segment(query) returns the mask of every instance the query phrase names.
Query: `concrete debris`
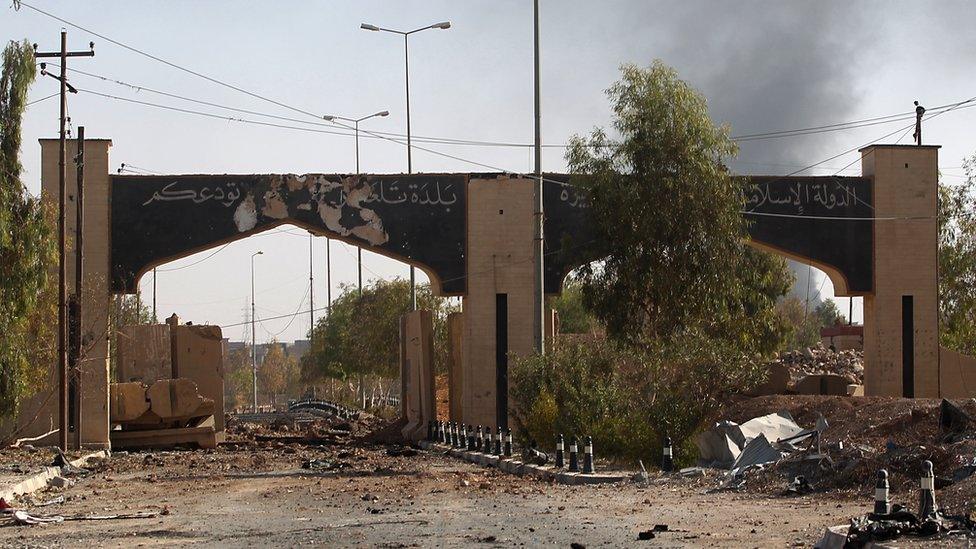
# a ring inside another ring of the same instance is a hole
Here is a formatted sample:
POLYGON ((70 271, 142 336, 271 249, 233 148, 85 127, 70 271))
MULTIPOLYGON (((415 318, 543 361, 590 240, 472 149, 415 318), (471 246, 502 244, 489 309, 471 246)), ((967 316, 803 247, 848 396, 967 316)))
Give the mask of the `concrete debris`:
POLYGON ((786 365, 790 374, 790 385, 795 386, 804 376, 819 375, 836 375, 842 377, 850 384, 863 384, 864 367, 863 362, 863 351, 857 350, 832 351, 819 343, 814 347, 782 353, 775 362, 786 365))
POLYGON ((784 456, 784 452, 777 449, 772 446, 764 434, 759 434, 759 436, 751 439, 742 450, 737 460, 733 463, 732 470, 733 474, 739 471, 742 471, 752 466, 763 465, 779 461, 784 456))
POLYGON ((797 436, 807 432, 796 423, 787 411, 780 412, 754 418, 741 425, 728 421, 719 422, 711 429, 700 434, 696 439, 700 454, 700 463, 707 466, 736 469, 776 461, 782 457, 782 453, 773 448, 771 441, 775 443, 786 440, 797 441, 797 436), (761 436, 763 441, 755 442, 746 458, 741 457, 744 451, 761 436))
POLYGON ((969 415, 958 406, 946 399, 942 399, 940 404, 939 419, 939 424, 940 432, 946 437, 950 437, 965 432, 969 427, 973 420, 969 415))
POLYGON ((57 488, 65 488, 70 487, 73 483, 73 481, 62 476, 56 476, 49 481, 49 486, 57 488))
POLYGON ((527 448, 529 447, 523 449, 523 462, 538 465, 545 465, 549 462, 550 458, 548 454, 535 448, 527 448))
POLYGON ((845 547, 862 547, 871 542, 882 542, 897 539, 903 536, 928 537, 952 532, 971 536, 976 533, 976 524, 969 517, 947 516, 937 512, 921 518, 897 503, 889 514, 870 514, 852 519, 847 534, 845 547))
POLYGON ((349 463, 341 461, 334 461, 319 459, 307 459, 302 464, 302 469, 334 471, 350 467, 349 463))
POLYGON ((786 491, 786 495, 805 495, 813 492, 814 490, 813 486, 807 481, 806 477, 802 475, 798 475, 794 479, 787 487, 786 491))
POLYGON ((59 523, 65 520, 63 516, 35 516, 21 510, 17 510, 12 513, 15 521, 19 524, 32 525, 59 523))
POLYGON ((386 452, 387 455, 393 457, 412 457, 417 455, 417 450, 408 446, 404 446, 397 448, 388 448, 386 452))

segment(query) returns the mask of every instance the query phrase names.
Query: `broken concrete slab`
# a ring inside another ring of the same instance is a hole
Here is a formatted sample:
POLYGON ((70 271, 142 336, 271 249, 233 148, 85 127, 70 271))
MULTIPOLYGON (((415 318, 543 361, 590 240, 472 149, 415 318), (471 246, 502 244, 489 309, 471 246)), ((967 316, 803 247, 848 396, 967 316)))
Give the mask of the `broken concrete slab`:
POLYGON ((791 437, 800 433, 803 429, 794 420, 789 412, 785 411, 778 412, 754 418, 742 424, 739 429, 743 441, 733 439, 743 448, 752 439, 762 434, 769 441, 774 442, 791 437))
POLYGON ((65 468, 52 466, 46 467, 41 471, 31 475, 26 478, 15 483, 4 487, 0 487, 0 498, 10 502, 17 496, 32 493, 36 491, 47 487, 50 480, 65 473, 62 469, 69 468, 81 468, 86 466, 90 460, 106 458, 112 454, 107 450, 101 450, 93 453, 86 454, 76 459, 69 461, 65 468))
POLYGON ((739 457, 732 466, 732 471, 740 471, 752 466, 761 465, 778 461, 783 458, 783 452, 774 448, 769 442, 763 433, 751 440, 746 445, 739 457))

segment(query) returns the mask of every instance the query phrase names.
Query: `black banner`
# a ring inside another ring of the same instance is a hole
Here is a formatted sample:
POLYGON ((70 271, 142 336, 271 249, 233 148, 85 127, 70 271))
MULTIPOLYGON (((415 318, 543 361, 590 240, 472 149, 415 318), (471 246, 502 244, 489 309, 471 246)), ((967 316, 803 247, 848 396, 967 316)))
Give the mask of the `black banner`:
POLYGON ((286 220, 381 253, 431 269, 443 282, 443 293, 460 294, 465 291, 466 175, 354 176, 312 174, 290 175, 220 175, 112 176, 112 287, 115 292, 134 293, 137 276, 151 266, 265 230, 286 220))
POLYGON ((874 214, 871 178, 858 177, 794 177, 753 176, 742 178, 745 197, 744 214, 749 222, 749 232, 753 240, 799 257, 836 268, 846 279, 849 291, 856 294, 870 293, 873 289, 873 222, 874 214))

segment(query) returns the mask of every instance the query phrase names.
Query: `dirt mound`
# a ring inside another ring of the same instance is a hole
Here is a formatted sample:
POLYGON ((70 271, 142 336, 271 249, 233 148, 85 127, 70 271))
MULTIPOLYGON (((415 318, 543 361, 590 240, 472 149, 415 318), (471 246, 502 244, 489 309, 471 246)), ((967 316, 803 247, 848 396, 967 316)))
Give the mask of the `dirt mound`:
MULTIPOLYGON (((969 512, 976 498, 976 476, 952 483, 953 473, 971 463, 976 452, 976 423, 971 423, 964 432, 947 437, 939 428, 940 399, 908 399, 888 397, 869 397, 855 398, 830 396, 775 395, 741 400, 727 407, 720 417, 741 423, 755 417, 782 410, 787 410, 802 427, 812 427, 821 413, 829 424, 820 441, 820 451, 828 458, 818 459, 816 445, 795 454, 764 470, 748 475, 746 490, 777 494, 795 475, 802 474, 820 491, 846 491, 869 499, 873 492, 877 471, 883 468, 888 470, 893 500, 915 506, 922 461, 929 460, 933 462, 944 505, 957 512, 969 512)), ((976 400, 954 402, 971 417, 976 418, 976 400)))
POLYGON ((403 438, 401 431, 407 422, 406 418, 401 417, 387 423, 385 426, 378 426, 373 430, 361 438, 361 442, 369 444, 398 444, 403 442, 403 438))

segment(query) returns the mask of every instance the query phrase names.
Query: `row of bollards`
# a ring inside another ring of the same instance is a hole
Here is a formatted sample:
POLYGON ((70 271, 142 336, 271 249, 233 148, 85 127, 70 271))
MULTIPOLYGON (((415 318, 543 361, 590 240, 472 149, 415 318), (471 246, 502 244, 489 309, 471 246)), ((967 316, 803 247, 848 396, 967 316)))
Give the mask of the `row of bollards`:
MULTIPOLYGON (((438 421, 428 422, 428 440, 456 448, 510 458, 513 454, 513 439, 511 429, 503 430, 497 427, 493 435, 491 427, 474 426, 451 421, 438 421)), ((594 452, 592 437, 587 436, 580 452, 580 439, 575 436, 570 440, 567 451, 564 434, 558 434, 555 441, 554 467, 558 469, 566 467, 568 471, 589 474, 595 473, 594 452)), ((674 460, 672 440, 668 435, 662 439, 662 448, 661 471, 672 472, 674 468, 674 460)), ((536 449, 534 440, 529 451, 544 455, 536 449)))
MULTIPOLYGON (((593 445, 592 437, 587 435, 583 448, 582 467, 580 457, 580 443, 579 438, 574 436, 569 443, 568 452, 568 465, 567 470, 570 472, 580 472, 586 474, 591 474, 595 472, 593 445)), ((562 469, 566 464, 565 438, 563 434, 559 434, 556 439, 556 448, 554 464, 556 468, 562 469)))
MULTIPOLYGON (((931 461, 925 460, 923 464, 920 480, 919 503, 919 510, 918 515, 919 519, 925 519, 937 514, 938 508, 935 498, 935 483, 933 465, 931 461)), ((890 486, 888 478, 888 473, 884 468, 877 472, 877 480, 875 485, 874 508, 873 513, 877 515, 886 515, 892 512, 892 507, 890 497, 890 486)))
POLYGON ((437 442, 454 448, 480 452, 491 455, 511 457, 512 453, 512 434, 510 428, 504 432, 498 427, 493 435, 490 427, 475 426, 444 421, 429 421, 427 441, 437 442))

